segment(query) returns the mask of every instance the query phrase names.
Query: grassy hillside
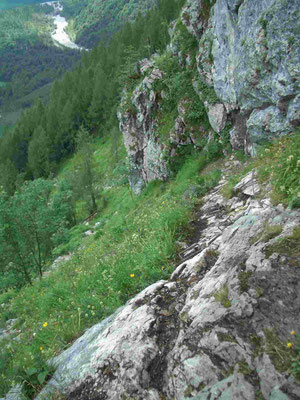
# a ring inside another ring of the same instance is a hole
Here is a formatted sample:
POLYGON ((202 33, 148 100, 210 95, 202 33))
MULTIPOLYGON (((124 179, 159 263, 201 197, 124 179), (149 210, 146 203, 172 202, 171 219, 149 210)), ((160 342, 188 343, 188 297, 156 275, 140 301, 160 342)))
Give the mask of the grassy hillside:
MULTIPOLYGON (((43 386, 35 380, 38 373, 45 374, 45 381, 52 373, 45 361, 63 350, 86 329, 110 314, 135 294, 157 280, 167 278, 176 266, 179 242, 185 241, 191 233, 190 225, 195 207, 201 202, 201 198, 208 190, 216 185, 220 177, 220 169, 228 160, 213 161, 220 156, 213 144, 201 152, 196 152, 187 158, 177 174, 168 183, 155 181, 150 184, 139 197, 133 196, 127 184, 126 156, 123 146, 119 147, 118 162, 114 161, 111 138, 95 140, 93 154, 97 185, 98 214, 88 221, 84 221, 88 215, 84 210, 82 200, 78 201, 76 206, 77 218, 83 221, 72 228, 67 241, 56 249, 56 255, 73 253, 70 260, 45 274, 42 280, 35 280, 32 286, 27 286, 18 291, 12 288, 0 294, 0 303, 4 305, 1 315, 1 324, 12 318, 18 318, 13 327, 17 340, 3 342, 0 351, 0 395, 5 393, 10 386, 19 381, 27 381, 26 390, 30 398, 43 386), (93 236, 84 236, 86 231, 93 231, 93 236)), ((224 196, 231 197, 233 185, 239 181, 243 175, 254 167, 258 170, 260 181, 272 183, 274 201, 288 202, 290 193, 297 190, 299 183, 299 134, 284 138, 265 148, 256 160, 246 160, 245 170, 232 177, 224 188, 224 196)), ((56 187, 67 178, 68 174, 76 169, 78 155, 63 164, 56 180, 56 187)), ((239 154, 240 161, 246 159, 239 154)), ((290 244, 282 243, 284 247, 290 244)))
MULTIPOLYGON (((183 240, 188 233, 187 225, 195 204, 199 201, 199 197, 216 184, 220 176, 219 171, 214 169, 206 174, 201 174, 201 170, 214 156, 208 153, 196 154, 187 160, 177 175, 170 183, 153 182, 140 197, 133 197, 126 180, 125 152, 123 148, 119 148, 119 162, 112 165, 111 143, 109 139, 97 141, 94 145, 94 154, 98 187, 98 198, 99 212, 92 221, 75 226, 70 232, 69 241, 57 248, 56 253, 61 254, 76 251, 71 259, 57 270, 51 272, 40 281, 35 281, 33 286, 25 287, 20 291, 11 289, 0 296, 0 303, 5 305, 1 317, 2 323, 11 318, 19 318, 14 327, 20 331, 18 341, 3 342, 0 352, 0 395, 4 393, 14 381, 22 379, 30 381, 29 368, 43 369, 47 359, 62 350, 88 327, 110 314, 132 296, 151 283, 168 276, 174 267, 176 259, 176 240, 183 240), (95 235, 82 239, 83 232, 93 228, 95 235), (198 189, 197 193, 184 194, 196 185, 198 189)), ((65 164, 57 178, 57 184, 63 180, 76 163, 76 156, 65 164)), ((77 216, 82 219, 86 217, 80 200, 77 204, 77 216)))

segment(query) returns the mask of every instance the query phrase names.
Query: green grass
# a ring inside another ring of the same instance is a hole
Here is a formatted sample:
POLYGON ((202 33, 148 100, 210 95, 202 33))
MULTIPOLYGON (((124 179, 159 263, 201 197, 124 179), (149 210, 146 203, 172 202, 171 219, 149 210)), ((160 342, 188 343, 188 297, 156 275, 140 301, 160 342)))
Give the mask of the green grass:
POLYGON ((268 259, 273 253, 277 253, 281 255, 286 255, 290 257, 299 257, 300 255, 300 227, 295 227, 291 235, 286 237, 279 238, 276 242, 272 244, 267 246, 265 249, 265 253, 268 259))
POLYGON ((272 186, 272 192, 271 197, 274 203, 282 203, 293 208, 300 207, 300 132, 299 128, 296 133, 292 135, 287 135, 266 146, 260 153, 256 161, 255 166, 258 172, 258 176, 261 182, 270 182, 272 186))
MULTIPOLYGON (((208 162, 208 157, 203 153, 187 159, 175 178, 170 183, 152 182, 139 197, 133 196, 124 180, 124 149, 120 147, 121 162, 112 166, 111 143, 103 140, 95 144, 95 154, 99 184, 103 187, 99 202, 104 198, 101 210, 93 222, 102 221, 97 235, 81 240, 83 225, 73 228, 70 240, 81 245, 70 261, 65 263, 63 267, 20 291, 12 290, 0 295, 0 304, 5 303, 5 311, 2 315, 2 324, 5 319, 18 318, 18 328, 21 333, 18 341, 2 342, 0 353, 0 395, 4 394, 30 367, 40 372, 41 363, 62 351, 87 328, 109 315, 117 308, 141 290, 159 279, 167 279, 173 270, 176 252, 175 243, 177 239, 184 240, 190 216, 197 201, 197 196, 186 201, 184 193, 192 185, 198 184, 202 189, 198 195, 203 194, 217 183, 220 177, 220 171, 214 170, 202 176, 201 171, 208 162)), ((62 166, 58 179, 62 179, 75 162, 71 160, 62 166)))
POLYGON ((214 295, 216 302, 218 302, 222 304, 225 308, 227 308, 231 307, 231 301, 230 301, 228 296, 229 292, 228 286, 225 285, 217 291, 214 295))

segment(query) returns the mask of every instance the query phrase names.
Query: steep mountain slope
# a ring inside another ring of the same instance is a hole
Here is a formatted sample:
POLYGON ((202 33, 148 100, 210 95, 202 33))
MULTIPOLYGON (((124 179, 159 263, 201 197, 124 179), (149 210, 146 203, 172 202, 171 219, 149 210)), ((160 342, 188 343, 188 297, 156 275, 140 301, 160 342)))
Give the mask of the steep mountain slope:
POLYGON ((76 42, 85 47, 91 48, 100 41, 102 40, 106 41, 113 33, 128 21, 133 21, 139 13, 144 13, 157 4, 157 0, 108 0, 104 1, 100 0, 87 0, 83 1, 73 0, 64 0, 63 3, 66 8, 66 13, 70 16, 74 15, 71 25, 70 31, 74 38, 76 38, 76 42))
POLYGON ((163 55, 140 64, 140 84, 124 94, 119 115, 120 127, 124 134, 125 142, 133 170, 132 187, 137 191, 146 183, 154 179, 166 179, 169 174, 166 163, 180 155, 179 149, 195 146, 202 147, 209 129, 218 134, 221 140, 229 140, 234 149, 242 149, 246 152, 254 154, 262 142, 294 131, 300 121, 299 92, 299 57, 300 41, 297 31, 299 12, 298 2, 276 0, 262 1, 199 1, 189 0, 181 15, 181 20, 174 23, 169 51, 163 55), (179 65, 175 60, 179 58, 179 65))
MULTIPOLYGON (((177 19, 181 2, 173 0, 172 15, 163 1, 153 10, 115 35, 107 48, 101 45, 87 54, 79 68, 67 74, 53 86, 50 104, 37 103, 24 114, 12 134, 1 140, 0 154, 5 178, 0 199, 0 245, 15 255, 7 212, 32 185, 45 183, 53 188, 53 198, 45 202, 52 207, 55 198, 73 210, 69 220, 82 222, 62 235, 61 243, 44 263, 50 267, 38 281, 31 265, 25 265, 34 282, 28 286, 11 274, 16 265, 4 261, 0 265, 8 281, 0 298, 4 340, 0 350, 0 389, 5 392, 16 383, 17 399, 22 398, 21 390, 32 398, 46 385, 37 399, 165 400, 170 399, 296 400, 300 395, 299 274, 299 244, 300 168, 298 81, 298 9, 296 0, 251 0, 188 0, 177 19), (97 192, 96 207, 90 208, 86 199, 89 184, 79 177, 84 164, 97 175, 95 179, 85 179, 97 192), (89 146, 89 134, 104 136, 86 149, 89 159, 79 152, 62 167, 61 162, 79 146, 80 138, 89 146), (116 107, 125 147, 120 149, 116 118, 116 107), (167 46, 167 23, 176 18, 169 28, 171 43, 167 46), (65 256, 50 266, 52 254, 65 256), (91 327, 67 351, 61 352, 87 329, 91 327), (54 181, 31 179, 52 176, 54 181), (159 21, 161 31, 157 32, 155 21, 159 21), (20 290, 13 288, 11 282, 17 282, 20 290), (245 153, 258 157, 251 160, 245 153)), ((30 246, 27 259, 33 258, 30 246)), ((24 242, 32 243, 26 235, 24 242)), ((19 225, 22 230, 22 213, 19 225)))
POLYGON ((239 400, 272 399, 295 399, 300 397, 300 383, 289 373, 294 352, 284 344, 288 342, 295 346, 293 334, 300 331, 299 316, 300 271, 299 266, 299 212, 286 210, 282 206, 274 207, 268 198, 257 197, 263 186, 259 186, 252 171, 235 188, 235 195, 227 201, 221 194, 227 177, 242 164, 235 160, 226 163, 223 179, 215 189, 202 199, 203 205, 197 212, 201 228, 196 231, 198 240, 181 252, 182 260, 169 280, 161 280, 140 293, 112 316, 90 329, 66 351, 53 360, 57 370, 49 384, 37 399, 47 398, 56 388, 66 394, 66 399, 134 399, 139 400, 179 399, 228 399, 239 400), (289 241, 297 247, 288 246, 289 241))
POLYGON ((61 76, 63 72, 71 68, 81 57, 80 52, 65 48, 60 48, 54 45, 51 35, 55 28, 52 17, 53 7, 31 5, 7 10, 0 13, 0 103, 2 120, 1 124, 7 125, 14 124, 22 110, 33 104, 35 98, 41 97, 44 101, 48 98, 50 91, 50 83, 61 76))

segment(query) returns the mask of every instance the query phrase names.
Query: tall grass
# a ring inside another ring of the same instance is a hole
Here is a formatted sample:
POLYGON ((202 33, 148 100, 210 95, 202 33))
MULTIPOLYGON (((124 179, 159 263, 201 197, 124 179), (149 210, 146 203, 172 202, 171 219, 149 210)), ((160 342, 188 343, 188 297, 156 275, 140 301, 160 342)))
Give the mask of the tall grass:
MULTIPOLYGON (((111 162, 109 142, 102 142, 95 153, 99 183, 104 186, 110 184, 101 196, 105 198, 102 209, 94 222, 102 222, 95 236, 81 240, 82 233, 80 227, 74 229, 71 240, 81 242, 81 247, 76 251, 71 260, 39 281, 17 292, 12 290, 0 296, 0 303, 4 304, 1 317, 3 321, 12 318, 19 318, 13 329, 19 330, 18 339, 7 342, 3 341, 0 352, 0 394, 4 394, 10 386, 21 380, 33 370, 41 371, 41 364, 64 349, 86 329, 108 315, 145 287, 160 279, 167 279, 174 268, 176 239, 183 239, 187 234, 187 227, 191 213, 198 198, 184 195, 191 186, 198 186, 197 196, 203 194, 217 183, 221 174, 216 169, 205 175, 201 175, 201 170, 209 161, 207 154, 201 153, 186 160, 176 177, 170 183, 152 182, 139 197, 133 196, 127 184, 123 184, 123 172, 120 166, 124 166, 124 158, 112 168, 108 168, 111 162)), ((62 168, 59 179, 71 168, 72 159, 62 168)))

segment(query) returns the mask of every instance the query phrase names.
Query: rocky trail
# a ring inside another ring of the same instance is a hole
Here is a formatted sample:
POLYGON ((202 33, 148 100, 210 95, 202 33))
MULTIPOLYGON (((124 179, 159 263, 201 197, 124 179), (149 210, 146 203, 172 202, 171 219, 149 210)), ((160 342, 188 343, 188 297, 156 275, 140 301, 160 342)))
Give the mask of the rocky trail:
POLYGON ((38 399, 45 399, 55 387, 66 394, 68 399, 150 399, 187 399, 192 398, 200 400, 227 399, 249 399, 294 400, 300 398, 300 387, 290 372, 290 351, 286 346, 292 330, 299 331, 300 291, 299 255, 294 249, 276 252, 276 244, 288 240, 293 241, 293 233, 300 221, 300 212, 285 209, 282 205, 273 206, 268 198, 258 198, 259 186, 252 171, 235 188, 236 195, 227 201, 222 195, 222 189, 235 161, 227 164, 225 174, 218 186, 203 198, 203 204, 198 214, 202 228, 197 241, 182 251, 182 261, 168 281, 160 281, 144 290, 113 315, 89 330, 68 349, 54 360, 57 370, 53 377, 38 399))

